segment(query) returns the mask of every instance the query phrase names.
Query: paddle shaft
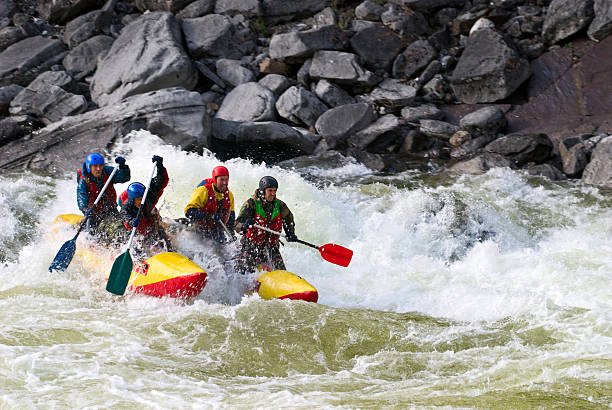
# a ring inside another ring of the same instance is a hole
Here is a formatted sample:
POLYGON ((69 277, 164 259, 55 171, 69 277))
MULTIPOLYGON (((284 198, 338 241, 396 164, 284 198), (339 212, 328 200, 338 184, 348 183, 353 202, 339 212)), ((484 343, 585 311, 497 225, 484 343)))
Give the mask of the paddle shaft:
MULTIPOLYGON (((276 231, 262 226, 257 224, 252 225, 257 228, 265 231, 271 233, 281 236, 282 233, 283 232, 276 231)), ((315 249, 319 249, 319 247, 313 244, 298 239, 294 242, 297 242, 311 247, 315 249)), ((286 235, 282 235, 283 236, 286 238, 286 235)))
POLYGON ((75 240, 82 230, 90 216, 90 212, 98 203, 102 197, 107 188, 112 181, 113 178, 120 165, 118 163, 112 171, 102 189, 98 195, 92 206, 87 210, 85 217, 80 226, 74 238, 75 240))
MULTIPOLYGON (((135 219, 138 219, 141 214, 142 208, 147 205, 145 204, 148 193, 152 179, 157 167, 157 164, 154 164, 149 180, 144 192, 142 202, 141 200, 141 205, 138 209, 138 211, 135 219)), ((136 232, 136 227, 133 227, 132 230, 127 246, 126 252, 129 252, 133 240, 136 232)))

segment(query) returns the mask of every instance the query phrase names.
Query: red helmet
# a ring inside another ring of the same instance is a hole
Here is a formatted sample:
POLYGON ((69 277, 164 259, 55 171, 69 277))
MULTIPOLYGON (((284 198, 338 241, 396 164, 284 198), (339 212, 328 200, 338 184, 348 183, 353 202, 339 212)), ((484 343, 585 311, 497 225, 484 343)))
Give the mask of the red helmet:
POLYGON ((219 176, 228 176, 229 178, 229 173, 228 169, 224 166, 216 166, 212 171, 212 177, 215 182, 217 180, 215 179, 219 176))

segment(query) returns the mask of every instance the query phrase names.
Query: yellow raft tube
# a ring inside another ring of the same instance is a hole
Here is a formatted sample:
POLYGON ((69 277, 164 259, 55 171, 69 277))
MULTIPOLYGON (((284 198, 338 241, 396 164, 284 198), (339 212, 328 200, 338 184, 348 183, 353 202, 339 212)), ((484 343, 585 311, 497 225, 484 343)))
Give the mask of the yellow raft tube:
MULTIPOLYGON (((139 294, 143 294, 158 297, 192 298, 198 295, 206 285, 207 277, 205 270, 181 254, 170 252, 164 252, 151 257, 141 264, 134 264, 128 284, 128 291, 139 294)), ((113 260, 101 250, 94 246, 86 247, 77 247, 76 255, 83 264, 90 268, 110 272, 113 260)), ((80 222, 83 216, 75 214, 64 214, 57 217, 53 223, 66 223, 74 225, 80 222)))
MULTIPOLYGON (((134 293, 144 294, 159 297, 191 298, 197 296, 206 285, 207 277, 205 270, 184 256, 173 252, 165 252, 153 256, 139 266, 135 265, 128 283, 128 290, 134 293)), ((260 274, 256 281, 256 291, 263 300, 278 299, 302 300, 316 303, 318 299, 318 292, 314 287, 301 277, 291 272, 284 270, 276 270, 260 274)), ((89 268, 99 270, 102 266, 105 271, 111 271, 113 260, 95 247, 82 247, 77 247, 76 256, 89 268)), ((56 217, 54 223, 64 223, 75 225, 81 221, 84 216, 75 214, 64 214, 56 217)))

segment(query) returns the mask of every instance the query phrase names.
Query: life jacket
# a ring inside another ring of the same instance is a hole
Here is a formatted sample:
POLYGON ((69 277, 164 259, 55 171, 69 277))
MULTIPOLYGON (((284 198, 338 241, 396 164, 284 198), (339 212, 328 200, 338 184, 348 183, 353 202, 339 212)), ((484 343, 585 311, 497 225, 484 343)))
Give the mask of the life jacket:
MULTIPOLYGON (((107 207, 113 207, 117 198, 117 195, 112 182, 110 182, 101 199, 95 207, 93 211, 95 213, 100 213, 107 207)), ((91 208, 102 188, 97 185, 91 178, 84 176, 81 168, 77 172, 80 179, 84 179, 89 186, 88 201, 87 209, 91 208)), ((107 181, 109 176, 102 171, 102 187, 107 181)))
MULTIPOLYGON (((219 204, 216 198, 215 191, 213 187, 213 179, 209 178, 202 181, 198 186, 199 187, 203 186, 207 189, 208 195, 208 199, 204 208, 199 208, 200 211, 210 214, 214 214, 218 212, 218 208, 219 204)), ((229 194, 229 189, 223 193, 223 197, 221 201, 221 219, 224 224, 227 224, 230 216, 231 206, 229 194)), ((198 224, 205 229, 211 229, 215 227, 215 222, 211 220, 197 220, 198 224)))
MULTIPOLYGON (((141 211, 139 218, 139 222, 135 232, 140 235, 144 235, 147 234, 150 228, 154 227, 155 223, 155 219, 157 219, 159 213, 156 207, 153 207, 150 213, 141 211)), ((119 206, 122 207, 127 203, 129 199, 127 190, 126 190, 120 194, 118 201, 119 206)), ((123 222, 124 226, 129 230, 132 230, 132 228, 127 222, 123 222)))
MULTIPOLYGON (((280 201, 276 198, 270 220, 268 220, 264 209, 260 202, 253 195, 253 199, 255 206, 254 224, 262 226, 280 233, 282 229, 282 218, 280 212, 280 201)), ((250 241, 258 245, 264 245, 273 246, 279 241, 280 235, 275 235, 254 227, 252 227, 247 230, 246 236, 250 241)))

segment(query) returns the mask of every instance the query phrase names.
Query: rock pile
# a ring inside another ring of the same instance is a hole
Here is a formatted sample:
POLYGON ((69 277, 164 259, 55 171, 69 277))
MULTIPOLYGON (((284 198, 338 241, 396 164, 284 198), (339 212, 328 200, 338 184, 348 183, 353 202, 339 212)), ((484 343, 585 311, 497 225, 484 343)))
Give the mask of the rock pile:
POLYGON ((112 147, 113 141, 132 130, 144 128, 187 150, 211 149, 220 156, 238 155, 280 160, 300 156, 328 156, 333 153, 351 156, 377 171, 397 172, 412 168, 426 169, 429 163, 455 172, 478 173, 497 166, 519 168, 554 179, 581 178, 587 183, 612 185, 611 133, 612 91, 612 3, 608 0, 369 0, 133 0, 4 0, 0 6, 0 169, 29 169, 51 173, 75 168, 88 152, 112 147))

